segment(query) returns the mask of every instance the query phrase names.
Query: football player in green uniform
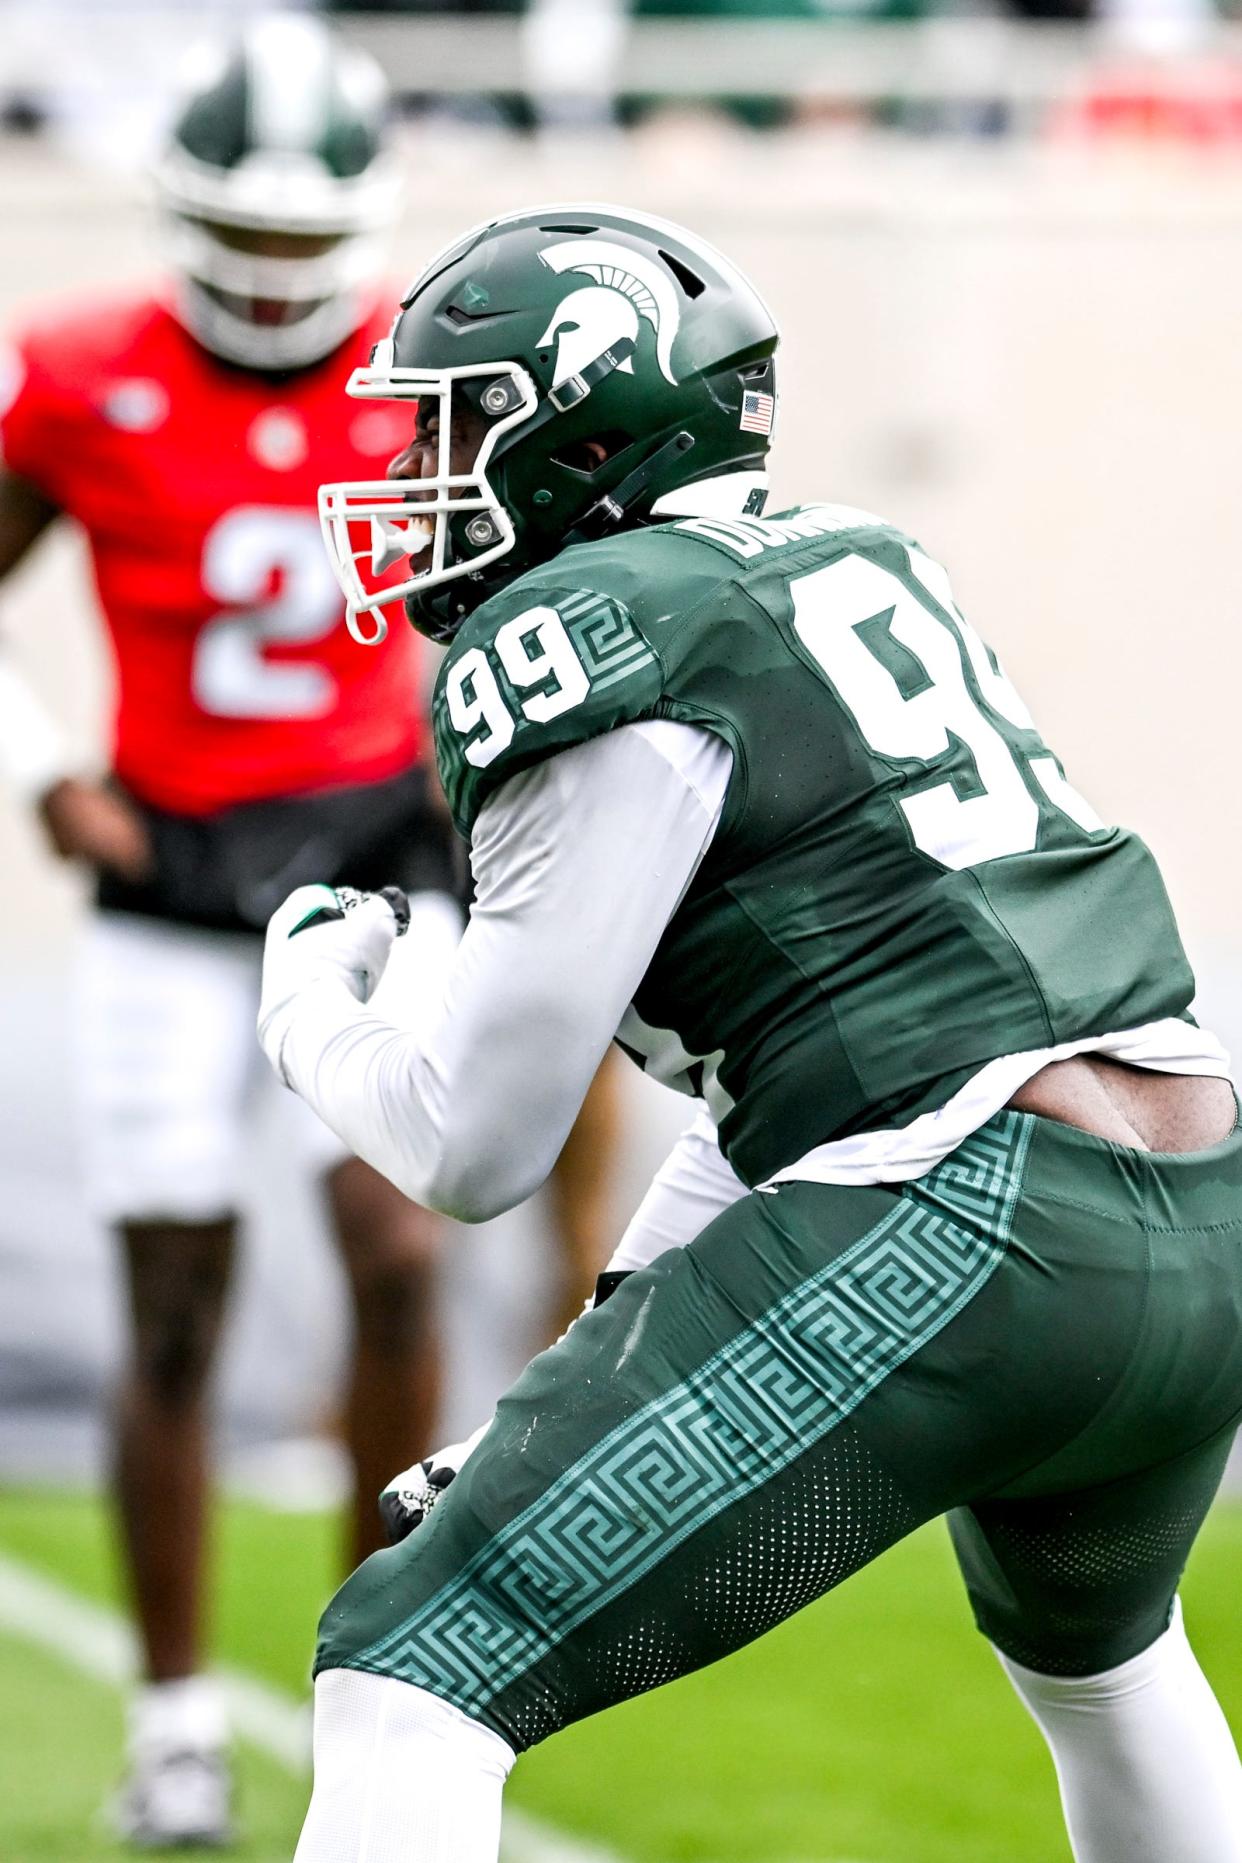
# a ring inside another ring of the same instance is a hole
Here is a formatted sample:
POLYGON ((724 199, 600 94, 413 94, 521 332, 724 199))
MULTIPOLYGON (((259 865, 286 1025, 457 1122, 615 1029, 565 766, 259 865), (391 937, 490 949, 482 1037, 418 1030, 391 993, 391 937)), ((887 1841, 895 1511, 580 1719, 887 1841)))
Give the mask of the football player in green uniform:
POLYGON ((388 898, 300 888, 269 926, 261 1033, 270 1060, 348 1144, 420 1202, 472 1221, 515 1205, 545 1177, 610 1040, 701 1107, 640 1209, 589 1312, 528 1368, 468 1454, 434 1458, 394 1485, 388 1508, 419 1529, 359 1568, 324 1614, 316 1671, 316 1783, 298 1863, 492 1863, 503 1781, 516 1754, 576 1719, 721 1657, 812 1600, 929 1518, 946 1512, 977 1620, 1051 1745, 1079 1863, 1240 1863, 1242 1774, 1229 1732, 1183 1633, 1176 1585, 1242 1414, 1242 1138, 1223 1051, 1188 1015, 1194 985, 1154 859, 1135 835, 1102 822, 1071 785, 997 661, 956 607, 945 571, 902 531, 862 511, 821 503, 765 516, 763 471, 775 413, 775 325, 758 295, 716 251, 680 228, 607 208, 560 208, 506 218, 471 233, 426 269, 353 393, 418 402, 411 440, 383 482, 325 487, 324 526, 360 637, 383 626, 374 574, 410 557, 401 591, 414 624, 450 643, 435 695, 439 769, 474 865, 478 898, 441 1006, 415 1030, 381 1021, 366 1005, 400 925, 388 898))

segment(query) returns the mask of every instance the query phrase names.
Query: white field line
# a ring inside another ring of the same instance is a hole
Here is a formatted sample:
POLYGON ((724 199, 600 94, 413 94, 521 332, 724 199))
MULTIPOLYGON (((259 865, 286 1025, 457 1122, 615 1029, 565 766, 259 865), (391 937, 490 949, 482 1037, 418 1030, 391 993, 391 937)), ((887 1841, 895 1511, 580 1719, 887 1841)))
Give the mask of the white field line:
MULTIPOLYGON (((0 1554, 0 1629, 50 1652, 75 1670, 114 1687, 125 1687, 136 1672, 135 1642, 131 1628, 120 1614, 92 1603, 23 1564, 0 1554)), ((231 1722, 238 1734, 290 1773, 301 1774, 310 1771, 310 1717, 308 1704, 239 1671, 223 1668, 216 1671, 223 1687, 231 1722)), ((566 1836, 515 1809, 504 1813, 503 1863, 621 1863, 613 1854, 566 1836)))

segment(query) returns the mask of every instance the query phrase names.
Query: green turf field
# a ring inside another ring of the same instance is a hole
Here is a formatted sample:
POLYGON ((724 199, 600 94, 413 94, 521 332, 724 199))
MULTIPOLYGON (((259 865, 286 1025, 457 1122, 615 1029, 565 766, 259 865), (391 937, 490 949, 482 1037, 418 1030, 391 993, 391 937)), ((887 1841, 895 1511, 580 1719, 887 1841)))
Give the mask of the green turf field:
MULTIPOLYGON (((932 1527, 742 1656, 575 1729, 520 1762, 511 1798, 541 1819, 640 1863, 994 1863, 1067 1863, 1049 1763, 984 1644, 971 1629, 942 1529, 932 1527)), ((11 1635, 0 1638, 0 1854, 5 1863, 89 1863, 118 1855, 95 1825, 95 1812, 115 1770, 120 1724, 116 1695, 11 1635)), ((318 1601, 331 1582, 336 1531, 324 1516, 276 1514, 232 1504, 221 1519, 216 1646, 220 1658, 290 1692, 303 1684, 318 1601)), ((0 1551, 100 1602, 115 1601, 114 1567, 102 1512, 86 1498, 0 1495, 0 1551)), ((1236 1728, 1242 1729, 1242 1616, 1236 1609, 1236 1576, 1242 1556, 1242 1504, 1221 1506, 1205 1532, 1183 1589, 1190 1632, 1236 1728)), ((245 1753, 243 1777, 246 1863, 288 1863, 306 1788, 260 1755, 245 1753)))

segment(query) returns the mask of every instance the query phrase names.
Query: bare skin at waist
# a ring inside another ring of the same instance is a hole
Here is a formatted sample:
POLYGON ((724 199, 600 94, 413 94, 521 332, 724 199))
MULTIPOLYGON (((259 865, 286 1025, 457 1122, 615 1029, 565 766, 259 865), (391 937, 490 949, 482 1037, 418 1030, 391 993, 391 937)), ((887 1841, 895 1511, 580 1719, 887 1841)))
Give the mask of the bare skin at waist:
POLYGON ((1149 1072, 1099 1055, 1086 1055, 1052 1063, 1034 1076, 1008 1101, 1011 1108, 1053 1119, 1124 1146, 1143 1151, 1187 1153, 1204 1149, 1224 1140, 1235 1127, 1236 1109, 1233 1087, 1221 1078, 1149 1072))

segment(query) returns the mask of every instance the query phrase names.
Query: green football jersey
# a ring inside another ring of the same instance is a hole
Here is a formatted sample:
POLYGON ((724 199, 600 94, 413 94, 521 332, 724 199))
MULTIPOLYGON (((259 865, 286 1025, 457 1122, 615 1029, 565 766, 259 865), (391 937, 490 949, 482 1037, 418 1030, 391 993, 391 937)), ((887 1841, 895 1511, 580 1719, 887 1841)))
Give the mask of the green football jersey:
POLYGON ((1069 782, 996 660, 957 609, 945 572, 908 537, 868 513, 820 504, 766 519, 690 517, 570 549, 514 583, 467 620, 442 665, 434 705, 437 757, 454 818, 468 838, 482 804, 508 777, 565 748, 629 722, 663 717, 701 726, 725 739, 735 758, 724 811, 705 858, 660 943, 621 1032, 630 1049, 662 1060, 659 1077, 706 1097, 719 1122, 723 1152, 745 1182, 755 1185, 828 1140, 899 1125, 941 1105, 989 1060, 1184 1014, 1194 986, 1157 865, 1136 835, 1103 825, 1069 782))

